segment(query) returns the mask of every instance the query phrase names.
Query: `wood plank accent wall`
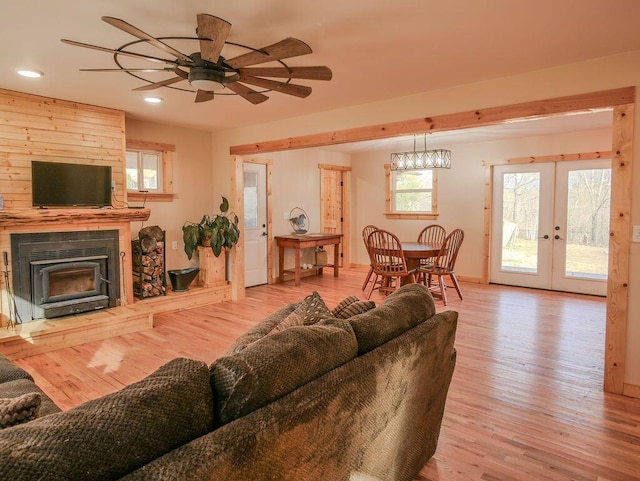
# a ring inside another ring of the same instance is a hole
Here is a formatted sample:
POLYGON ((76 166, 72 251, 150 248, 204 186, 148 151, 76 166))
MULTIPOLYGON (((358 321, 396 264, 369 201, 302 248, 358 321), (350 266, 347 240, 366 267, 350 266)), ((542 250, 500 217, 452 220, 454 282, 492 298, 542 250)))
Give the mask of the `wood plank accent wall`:
POLYGON ((116 193, 122 198, 125 179, 124 165, 125 153, 125 125, 124 112, 0 89, 0 157, 0 192, 4 197, 4 209, 16 209, 31 208, 31 160, 39 160, 112 166, 112 177, 116 182, 116 193))
MULTIPOLYGON (((115 182, 117 201, 126 201, 125 180, 125 116, 121 111, 0 89, 0 193, 4 198, 4 209, 0 216, 0 250, 10 254, 10 232, 59 231, 116 228, 120 231, 120 249, 126 253, 126 259, 130 259, 130 225, 128 215, 116 209, 93 212, 80 209, 58 216, 62 209, 54 209, 44 212, 33 208, 31 204, 31 160, 103 165, 112 167, 112 177, 115 182)), ((3 313, 8 308, 4 281, 0 279, 3 313)), ((132 299, 129 286, 122 302, 132 299)), ((127 267, 126 277, 130 279, 130 272, 127 267)), ((139 214, 149 215, 148 211, 139 214)))

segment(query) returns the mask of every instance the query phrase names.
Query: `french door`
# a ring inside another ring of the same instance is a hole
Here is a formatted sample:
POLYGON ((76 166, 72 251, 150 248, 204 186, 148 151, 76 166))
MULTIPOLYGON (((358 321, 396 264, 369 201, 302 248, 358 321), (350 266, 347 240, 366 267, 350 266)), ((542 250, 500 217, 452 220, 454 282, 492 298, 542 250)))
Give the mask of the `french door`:
POLYGON ((245 162, 243 167, 244 175, 244 228, 242 234, 244 239, 245 255, 245 286, 249 287, 268 283, 268 243, 267 220, 267 205, 266 172, 267 166, 263 164, 245 162))
POLYGON ((504 284, 606 296, 606 283, 607 279, 611 180, 610 160, 593 160, 540 163, 495 166, 493 173, 492 233, 490 282, 504 284))

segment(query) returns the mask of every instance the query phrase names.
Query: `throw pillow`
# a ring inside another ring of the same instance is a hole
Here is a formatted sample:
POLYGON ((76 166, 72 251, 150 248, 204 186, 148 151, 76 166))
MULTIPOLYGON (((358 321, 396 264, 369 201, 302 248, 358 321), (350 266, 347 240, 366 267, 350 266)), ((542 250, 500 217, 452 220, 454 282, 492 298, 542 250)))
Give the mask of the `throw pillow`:
POLYGON ((375 308, 375 302, 370 300, 358 300, 345 306, 340 309, 334 308, 332 312, 336 318, 347 319, 354 316, 354 315, 361 314, 375 308))
POLYGON ((208 366, 203 362, 181 358, 169 362, 145 378, 116 392, 82 404, 65 412, 54 413, 8 429, 0 430, 0 479, 13 480, 45 479, 49 481, 117 479, 180 446, 211 431, 213 427, 213 396, 210 388, 208 366), (37 452, 37 463, 33 460, 37 452))
POLYGON ((268 335, 236 354, 219 358, 210 366, 212 387, 215 399, 216 419, 221 425, 243 416, 283 396, 352 359, 357 355, 357 342, 352 329, 347 320, 327 319, 318 324, 307 326, 296 326, 268 335))
POLYGON ((338 317, 337 314, 343 310, 343 309, 352 304, 359 301, 360 299, 356 296, 352 295, 347 297, 341 301, 331 310, 332 314, 334 317, 338 317))
POLYGON ((306 296, 301 303, 302 305, 299 314, 302 318, 303 324, 308 325, 314 324, 322 320, 333 317, 331 312, 317 291, 313 291, 310 295, 306 296))
POLYGON ((31 393, 27 393, 15 398, 0 398, 0 429, 2 429, 29 421, 36 418, 40 407, 41 401, 40 394, 36 392, 31 393))

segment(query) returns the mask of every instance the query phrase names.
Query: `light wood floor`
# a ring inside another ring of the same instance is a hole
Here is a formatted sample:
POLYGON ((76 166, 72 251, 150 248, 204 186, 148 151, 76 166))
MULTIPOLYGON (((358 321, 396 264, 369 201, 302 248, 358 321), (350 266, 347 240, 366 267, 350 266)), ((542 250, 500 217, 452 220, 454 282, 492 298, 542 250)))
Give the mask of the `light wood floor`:
MULTIPOLYGON (((437 452, 416 480, 482 480, 486 481, 527 480, 625 481, 640 480, 640 400, 602 393, 605 305, 602 298, 496 286, 483 286, 463 283, 465 301, 460 301, 452 289, 448 308, 460 312, 456 342, 458 360, 450 390, 437 452)), ((326 272, 324 276, 304 279, 300 288, 287 281, 284 285, 264 286, 247 289, 247 300, 237 303, 227 302, 176 313, 157 315, 154 329, 34 356, 17 361, 63 409, 116 390, 141 378, 175 356, 186 356, 210 362, 223 353, 233 340, 260 319, 286 302, 300 299, 316 289, 330 307, 349 294, 362 295, 360 288, 365 270, 343 269, 338 280, 326 272)), ((378 302, 383 299, 376 293, 372 298, 378 302)), ((437 301, 438 311, 445 308, 437 301)))

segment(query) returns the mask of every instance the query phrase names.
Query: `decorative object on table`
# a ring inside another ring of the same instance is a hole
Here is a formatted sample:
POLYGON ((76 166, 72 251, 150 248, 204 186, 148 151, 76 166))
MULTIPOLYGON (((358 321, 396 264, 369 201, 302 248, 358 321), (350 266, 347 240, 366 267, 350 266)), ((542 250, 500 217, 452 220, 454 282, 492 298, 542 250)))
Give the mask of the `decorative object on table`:
POLYGON ((185 223, 182 228, 183 234, 184 250, 190 260, 194 252, 198 246, 209 247, 212 249, 214 255, 218 257, 224 249, 232 248, 239 240, 240 236, 240 231, 238 225, 238 216, 234 213, 229 211, 229 203, 226 197, 222 196, 222 202, 220 206, 220 213, 214 216, 204 215, 199 223, 189 222, 185 223))
POLYGON ((158 226, 149 226, 143 228, 139 231, 137 239, 132 240, 132 263, 133 289, 135 296, 142 299, 166 294, 165 263, 165 232, 158 226))
POLYGON ((189 286, 201 270, 197 267, 188 268, 176 270, 168 270, 170 280, 173 292, 185 292, 189 290, 189 286))
POLYGON ((414 147, 413 151, 409 152, 391 153, 390 168, 393 171, 414 170, 440 168, 451 169, 451 151, 443 149, 426 150, 426 132, 424 135, 424 148, 421 152, 416 150, 416 137, 414 134, 414 147))
POLYGON ((316 247, 315 255, 316 259, 315 264, 318 266, 324 266, 328 265, 328 255, 326 251, 322 246, 317 248, 316 247))
POLYGON ((295 233, 300 235, 308 233, 308 217, 305 211, 298 207, 294 207, 290 212, 289 217, 289 221, 295 233))
POLYGON ((63 39, 62 43, 111 53, 118 68, 80 69, 85 71, 104 72, 123 72, 147 83, 133 90, 141 91, 154 90, 163 87, 195 93, 195 103, 209 101, 219 95, 238 95, 253 104, 258 104, 269 99, 265 93, 273 91, 302 98, 307 97, 313 91, 310 87, 291 83, 291 79, 331 80, 332 72, 327 66, 290 67, 282 60, 312 53, 312 49, 303 41, 290 37, 259 49, 227 41, 232 26, 226 20, 200 12, 197 16, 197 37, 154 37, 121 19, 107 16, 102 17, 103 21, 139 39, 114 49, 63 39), (185 42, 197 43, 199 50, 188 54, 175 49, 177 38, 184 50, 185 42), (121 57, 132 57, 145 62, 138 68, 127 68, 123 66, 121 57), (172 75, 164 79, 147 80, 145 72, 164 72, 172 75), (175 58, 161 58, 149 55, 149 47, 154 47, 175 58), (149 69, 148 61, 165 65, 149 69), (268 67, 252 67, 263 63, 269 63, 268 67), (255 90, 244 84, 257 86, 260 90, 255 90), (280 64, 274 66, 271 61, 280 64))

